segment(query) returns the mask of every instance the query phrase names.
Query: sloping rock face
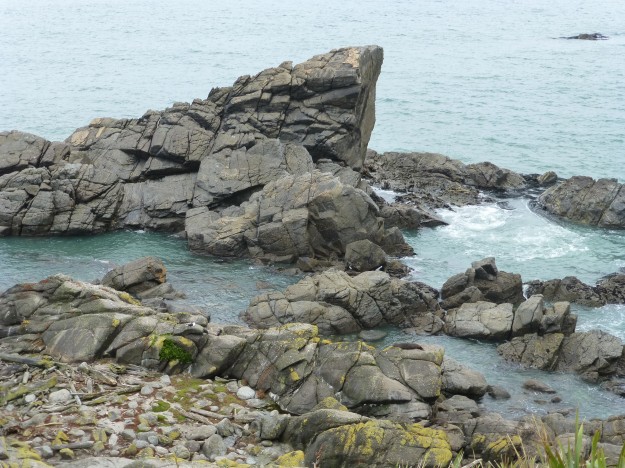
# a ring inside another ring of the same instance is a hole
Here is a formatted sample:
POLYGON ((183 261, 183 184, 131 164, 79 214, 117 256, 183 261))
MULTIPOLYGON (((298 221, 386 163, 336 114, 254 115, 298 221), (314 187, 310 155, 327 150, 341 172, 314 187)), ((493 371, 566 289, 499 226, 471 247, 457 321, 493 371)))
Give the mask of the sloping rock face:
POLYGON ((362 273, 354 278, 341 271, 329 270, 305 279, 287 288, 284 292, 269 292, 260 295, 251 300, 250 305, 243 315, 245 321, 255 327, 266 328, 294 322, 310 323, 318 326, 321 334, 352 333, 388 324, 405 327, 419 327, 422 332, 437 333, 442 327, 442 323, 437 314, 440 310, 437 300, 438 294, 436 290, 422 283, 414 283, 392 278, 386 273, 379 271, 362 273))
POLYGON ((608 304, 625 304, 625 274, 617 273, 606 276, 599 280, 595 286, 587 285, 577 278, 572 276, 566 277, 562 279, 554 279, 546 281, 542 281, 536 280, 528 283, 528 291, 532 294, 542 294, 546 300, 553 301, 566 301, 592 307, 598 307, 608 304))
POLYGON ((618 183, 616 179, 603 179, 595 180, 589 177, 581 176, 574 176, 546 190, 537 200, 537 206, 549 213, 577 223, 609 228, 625 228, 625 189, 623 184, 618 183))
MULTIPOLYGON (((366 150, 375 119, 375 86, 383 58, 382 49, 375 46, 334 50, 294 66, 289 61, 255 75, 240 77, 232 87, 213 89, 206 99, 182 103, 160 112, 150 111, 138 119, 95 119, 86 127, 77 130, 63 143, 52 143, 35 136, 19 132, 0 133, 0 235, 34 235, 94 233, 123 228, 144 228, 175 231, 184 230, 189 208, 210 211, 213 222, 225 210, 239 205, 268 184, 287 176, 297 177, 312 174, 315 160, 321 169, 339 177, 344 183, 357 185, 366 150)), ((320 204, 336 202, 348 189, 338 185, 319 200, 320 204)), ((325 207, 313 204, 308 209, 314 214, 327 215, 325 207)), ((304 212, 296 212, 286 224, 300 223, 304 212)), ((332 223, 325 223, 320 230, 332 230, 332 223)), ((380 237, 380 227, 372 235, 380 237)))
POLYGON ((486 190, 514 192, 526 187, 525 179, 521 175, 487 162, 467 165, 459 161, 434 153, 400 153, 390 152, 379 154, 373 151, 369 151, 366 163, 368 173, 375 184, 399 192, 410 192, 416 197, 412 200, 419 206, 429 209, 445 207, 451 205, 460 206, 479 203, 478 197, 480 189, 486 190))

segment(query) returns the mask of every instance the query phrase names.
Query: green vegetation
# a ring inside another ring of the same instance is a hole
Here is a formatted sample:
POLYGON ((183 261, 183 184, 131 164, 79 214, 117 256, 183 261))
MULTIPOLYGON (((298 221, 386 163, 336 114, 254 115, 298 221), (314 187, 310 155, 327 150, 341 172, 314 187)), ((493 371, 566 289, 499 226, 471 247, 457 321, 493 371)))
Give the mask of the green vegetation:
POLYGON ((177 361, 183 364, 188 364, 192 362, 192 357, 190 353, 185 350, 172 340, 167 338, 163 340, 162 346, 159 353, 159 359, 166 361, 177 361))

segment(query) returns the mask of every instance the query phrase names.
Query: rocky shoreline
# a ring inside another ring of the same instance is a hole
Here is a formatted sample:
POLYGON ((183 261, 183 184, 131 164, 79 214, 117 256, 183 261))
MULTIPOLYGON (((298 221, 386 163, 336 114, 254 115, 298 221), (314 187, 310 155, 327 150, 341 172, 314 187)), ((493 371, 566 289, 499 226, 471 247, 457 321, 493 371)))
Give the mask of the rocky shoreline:
MULTIPOLYGON (((213 89, 207 98, 132 119, 96 119, 59 144, 17 131, 0 133, 0 233, 7 236, 91 234, 130 227, 179 233, 194 252, 227 257, 250 257, 266 262, 289 262, 308 275, 284 291, 270 291, 253 298, 241 317, 253 328, 211 322, 207 311, 177 305, 178 294, 166 280, 166 266, 157 258, 143 258, 110 271, 98 284, 81 282, 60 274, 32 283, 16 285, 0 295, 0 463, 36 466, 133 466, 132 458, 141 458, 152 466, 347 466, 448 465, 457 454, 494 462, 540 451, 537 424, 551 437, 569 438, 575 423, 566 411, 511 421, 476 404, 483 397, 506 398, 506 389, 491 387, 481 374, 445 356, 444 347, 416 342, 378 348, 365 341, 342 341, 339 336, 393 325, 423 335, 438 334, 496 342, 502 358, 536 369, 574 373, 619 395, 625 395, 625 351, 620 339, 600 331, 576 332, 570 301, 594 306, 625 301, 625 282, 616 274, 592 287, 570 278, 530 283, 524 296, 521 275, 500 271, 492 257, 476 261, 464 272, 451 276, 440 290, 404 279, 408 269, 395 257, 413 254, 400 229, 428 228, 442 223, 433 210, 482 203, 489 193, 512 197, 530 194, 539 209, 575 222, 611 228, 625 226, 621 184, 605 179, 572 178, 562 181, 553 173, 525 176, 488 163, 468 164, 432 153, 378 153, 366 149, 375 120, 375 85, 382 66, 382 49, 372 46, 334 50, 294 66, 290 62, 237 80, 232 87, 213 89), (395 202, 389 204, 375 194, 372 185, 400 192, 395 202)), ((601 429, 601 443, 609 457, 617 456, 625 440, 625 415, 587 423, 587 434, 601 429)), ((538 382, 529 382, 532 391, 549 391, 538 382)))

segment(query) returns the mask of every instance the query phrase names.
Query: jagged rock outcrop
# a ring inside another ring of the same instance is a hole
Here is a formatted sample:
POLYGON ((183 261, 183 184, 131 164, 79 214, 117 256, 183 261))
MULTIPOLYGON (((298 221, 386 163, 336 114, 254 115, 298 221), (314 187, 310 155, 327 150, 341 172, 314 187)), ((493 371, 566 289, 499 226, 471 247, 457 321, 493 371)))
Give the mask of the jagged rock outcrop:
POLYGON ((121 291, 127 291, 133 294, 141 293, 165 283, 167 270, 162 260, 154 257, 143 257, 121 266, 114 268, 107 273, 102 280, 102 285, 121 291))
POLYGON ((387 273, 379 271, 368 272, 352 277, 341 271, 329 270, 305 279, 287 288, 284 292, 268 292, 255 297, 242 317, 246 322, 255 327, 266 328, 294 322, 310 323, 317 325, 321 334, 351 333, 388 324, 405 327, 416 327, 426 333, 437 333, 442 327, 442 323, 437 314, 440 310, 437 300, 438 292, 425 284, 391 278, 387 273))
POLYGON ((409 249, 400 231, 395 228, 386 230, 382 219, 378 217, 378 208, 366 193, 349 185, 345 185, 331 175, 316 170, 299 176, 287 176, 271 182, 239 207, 231 209, 219 216, 205 207, 189 210, 187 214, 186 229, 191 249, 220 256, 271 256, 275 258, 290 259, 301 257, 338 258, 343 257, 347 245, 352 242, 366 239, 382 247, 391 255, 399 249, 409 249))
MULTIPOLYGON (((330 215, 324 204, 337 204, 349 189, 357 194, 367 145, 375 120, 375 86, 382 62, 382 49, 374 46, 333 50, 294 67, 289 61, 255 75, 240 77, 232 87, 213 89, 206 99, 197 99, 191 103, 177 103, 162 112, 150 111, 138 119, 95 119, 86 127, 78 129, 63 143, 52 143, 35 136, 19 132, 0 133, 0 235, 36 235, 94 233, 123 228, 144 228, 173 231, 192 230, 194 239, 207 222, 206 213, 212 224, 222 216, 231 219, 230 208, 236 208, 257 192, 261 192, 254 200, 259 203, 262 188, 285 177, 297 178, 306 174, 323 184, 313 170, 317 161, 319 169, 339 178, 338 186, 325 192, 318 205, 299 204, 308 210, 288 213, 284 222, 291 227, 307 221, 305 215, 310 214, 312 225, 316 220, 323 242, 332 237, 337 219, 324 221, 314 217, 330 215)), ((359 209, 370 203, 372 208, 366 226, 353 225, 355 231, 373 228, 372 235, 379 244, 385 235, 373 204, 364 199, 359 209)), ((283 245, 264 245, 254 251, 230 250, 231 244, 215 248, 214 253, 255 255, 262 250, 274 255, 283 245)), ((316 246, 305 248, 305 240, 293 239, 292 252, 303 250, 320 254, 316 246)), ((399 231, 390 231, 386 237, 389 246, 402 237, 399 231)), ((254 225, 261 234, 275 231, 275 226, 254 225)), ((268 223, 283 223, 275 216, 266 214, 268 223)), ((206 233, 209 237, 220 228, 211 224, 206 233)), ((367 195, 352 194, 356 203, 367 195)))
POLYGON ((449 309, 459 307, 465 303, 474 303, 480 301, 486 301, 498 304, 507 303, 518 304, 524 301, 521 275, 499 271, 493 257, 489 257, 472 263, 471 267, 464 272, 453 276, 446 281, 441 290, 442 308, 449 309))
POLYGON ((576 176, 565 180, 545 191, 537 200, 537 207, 555 215, 577 223, 609 228, 625 228, 625 187, 615 179, 600 179, 596 180, 585 176, 576 176))
POLYGON ((555 279, 544 281, 535 280, 528 283, 528 294, 541 294, 549 301, 566 301, 592 307, 599 307, 608 304, 625 304, 625 274, 619 273, 615 273, 600 279, 595 286, 587 285, 577 278, 573 276, 569 276, 562 279, 555 279))
POLYGON ((479 190, 487 190, 513 192, 526 188, 526 182, 521 175, 487 162, 467 165, 461 162, 439 154, 429 153, 404 153, 388 152, 380 155, 374 151, 368 151, 366 165, 368 174, 376 185, 399 192, 409 192, 413 195, 412 202, 427 210, 444 207, 451 205, 460 206, 479 203, 479 190))

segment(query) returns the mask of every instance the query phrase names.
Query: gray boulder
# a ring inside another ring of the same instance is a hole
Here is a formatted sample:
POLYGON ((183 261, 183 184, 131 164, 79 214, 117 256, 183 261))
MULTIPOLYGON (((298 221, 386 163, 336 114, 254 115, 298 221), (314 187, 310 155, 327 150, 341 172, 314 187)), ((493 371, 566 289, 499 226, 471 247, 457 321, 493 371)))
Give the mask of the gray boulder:
POLYGON ((444 393, 454 395, 463 395, 472 398, 480 398, 487 392, 489 387, 483 374, 463 365, 453 359, 447 358, 443 361, 442 370, 442 389, 444 393))
POLYGON ((545 191, 537 200, 537 206, 551 214, 579 223, 609 228, 625 228, 625 188, 615 179, 603 179, 595 180, 589 177, 576 176, 565 180, 545 191))
POLYGON ((345 251, 345 261, 348 268, 358 272, 371 271, 385 266, 387 261, 385 252, 382 248, 367 239, 353 242, 347 245, 345 251))
POLYGON ((465 338, 477 338, 497 341, 507 339, 510 335, 514 316, 513 309, 511 304, 497 304, 481 301, 476 303, 465 303, 460 308, 449 310, 444 319, 445 323, 444 332, 449 335, 465 338))
POLYGON ((469 302, 487 301, 499 304, 504 303, 519 304, 524 301, 522 286, 522 281, 520 275, 499 271, 494 258, 490 257, 472 263, 471 267, 465 272, 453 276, 446 281, 441 289, 442 307, 448 309, 458 307, 464 303, 469 302))
POLYGON ((379 271, 365 272, 352 278, 344 272, 335 270, 328 270, 311 277, 307 277, 286 289, 284 293, 276 292, 263 293, 251 300, 250 305, 242 316, 245 321, 256 327, 265 328, 282 324, 296 322, 311 323, 317 325, 322 334, 351 333, 388 324, 405 327, 419 326, 422 331, 437 330, 432 324, 440 319, 435 315, 439 310, 436 291, 428 286, 420 283, 413 283, 391 278, 387 273, 379 271))
POLYGON ((133 294, 141 293, 158 286, 166 282, 166 268, 161 259, 153 257, 143 257, 113 269, 108 272, 101 281, 103 285, 122 291, 127 291, 133 294))

